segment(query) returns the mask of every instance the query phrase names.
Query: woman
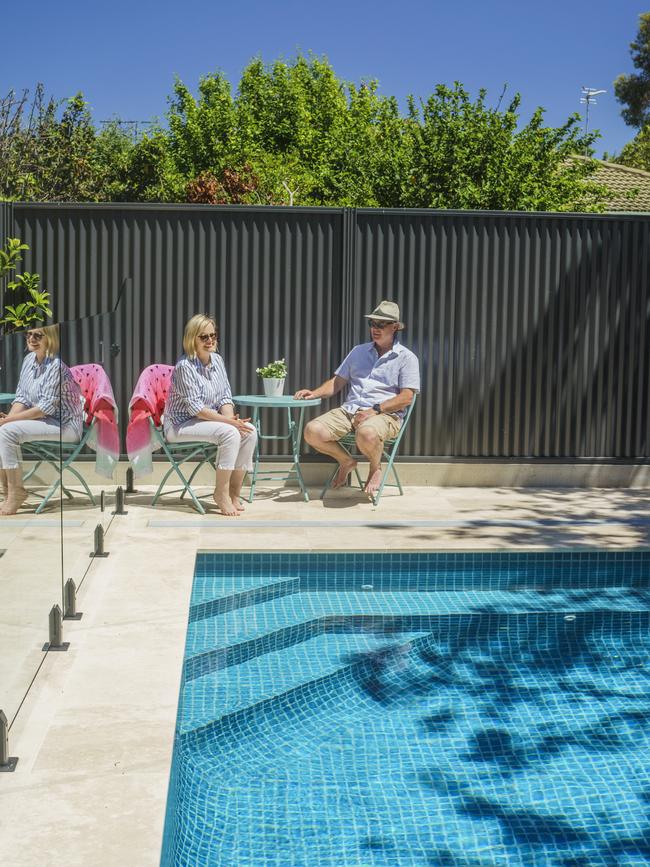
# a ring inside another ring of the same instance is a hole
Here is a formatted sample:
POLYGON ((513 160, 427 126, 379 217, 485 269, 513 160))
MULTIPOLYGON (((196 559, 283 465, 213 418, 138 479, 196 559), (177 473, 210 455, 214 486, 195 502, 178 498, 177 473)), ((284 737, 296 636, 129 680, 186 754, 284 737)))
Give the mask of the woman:
POLYGON ((217 350, 217 332, 215 320, 203 314, 197 314, 186 323, 183 340, 184 354, 176 364, 165 406, 164 431, 168 442, 188 440, 209 442, 219 446, 219 451, 214 494, 214 500, 221 513, 228 516, 237 516, 243 509, 240 494, 245 473, 253 470, 253 455, 257 438, 256 430, 248 419, 242 420, 235 416, 231 390, 223 361, 217 350))
POLYGON ((0 481, 5 497, 0 509, 0 516, 14 515, 28 496, 23 485, 20 446, 25 441, 40 440, 79 442, 83 426, 81 393, 69 370, 57 356, 59 348, 58 326, 45 326, 27 331, 25 335, 28 352, 23 363, 14 401, 8 414, 0 413, 0 481))

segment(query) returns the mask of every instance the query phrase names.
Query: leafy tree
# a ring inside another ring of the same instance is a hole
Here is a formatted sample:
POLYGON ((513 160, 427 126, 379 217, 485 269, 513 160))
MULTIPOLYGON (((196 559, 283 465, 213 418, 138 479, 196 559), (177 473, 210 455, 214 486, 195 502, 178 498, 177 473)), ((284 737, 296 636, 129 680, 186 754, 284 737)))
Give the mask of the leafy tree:
POLYGON ((180 79, 175 81, 165 125, 156 122, 143 136, 129 137, 117 120, 96 132, 81 94, 61 104, 45 100, 41 92, 28 116, 21 100, 0 107, 0 177, 6 180, 0 196, 46 200, 139 201, 394 207, 436 207, 538 210, 593 210, 602 207, 604 190, 590 182, 591 162, 570 160, 572 153, 584 153, 596 136, 580 136, 577 115, 558 128, 544 126, 542 108, 520 129, 518 95, 505 108, 488 106, 484 90, 473 100, 460 84, 438 86, 430 97, 417 103, 412 97, 404 117, 395 98, 380 95, 376 80, 356 85, 339 79, 327 60, 310 55, 266 64, 257 57, 245 68, 234 96, 226 77, 219 71, 201 77, 196 97, 180 79))
POLYGON ((184 177, 193 177, 204 171, 217 169, 222 170, 231 163, 232 141, 235 134, 235 114, 230 85, 222 72, 202 77, 199 84, 199 99, 195 99, 187 87, 177 78, 168 116, 170 152, 176 168, 184 177))
POLYGON ((412 97, 409 101, 409 120, 406 131, 409 173, 403 185, 402 204, 408 207, 425 207, 464 209, 564 211, 598 209, 606 193, 605 189, 587 181, 595 166, 588 161, 571 160, 572 154, 581 153, 595 140, 595 134, 583 135, 579 129, 579 115, 573 115, 560 128, 544 127, 543 109, 538 108, 525 126, 518 131, 520 97, 516 94, 504 111, 486 105, 486 91, 481 90, 475 102, 459 82, 452 88, 439 84, 427 101, 418 106, 412 97))
POLYGON ((45 201, 80 201, 97 198, 98 191, 98 174, 95 159, 95 143, 96 135, 88 108, 81 94, 61 102, 45 98, 42 85, 38 85, 30 107, 28 101, 28 90, 18 97, 12 92, 3 101, 0 115, 0 196, 9 199, 29 199, 38 198, 45 201))
POLYGON ((255 201, 259 180, 249 165, 244 165, 241 171, 225 168, 218 179, 211 172, 203 172, 194 180, 187 185, 187 198, 188 202, 215 204, 249 204, 255 201))
POLYGON ((123 201, 129 198, 129 192, 131 169, 131 164, 136 143, 133 137, 124 128, 118 118, 106 123, 96 137, 94 160, 97 173, 97 201, 123 201))
POLYGON ((629 167, 641 169, 650 172, 650 122, 640 130, 633 140, 625 145, 618 156, 613 157, 613 161, 620 163, 629 167))
POLYGON ((131 201, 172 202, 185 202, 185 189, 188 180, 178 169, 170 146, 169 133, 161 127, 155 126, 137 141, 127 156, 127 167, 121 179, 123 186, 123 195, 122 200, 131 201))
POLYGON ((639 70, 639 74, 620 75, 613 84, 617 100, 625 106, 621 113, 627 125, 640 128, 650 122, 650 12, 639 15, 639 27, 635 42, 630 43, 630 48, 634 66, 639 70))

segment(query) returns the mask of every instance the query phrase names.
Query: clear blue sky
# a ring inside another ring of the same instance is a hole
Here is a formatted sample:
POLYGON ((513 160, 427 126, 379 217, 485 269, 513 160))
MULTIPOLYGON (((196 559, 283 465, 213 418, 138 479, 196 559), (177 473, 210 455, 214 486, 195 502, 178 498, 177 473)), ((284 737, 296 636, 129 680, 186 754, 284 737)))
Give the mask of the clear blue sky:
POLYGON ((531 3, 520 0, 466 0, 460 3, 410 0, 332 0, 316 3, 294 0, 251 0, 247 3, 199 0, 118 0, 96 4, 75 0, 32 0, 22 13, 13 16, 13 30, 5 30, 0 51, 0 95, 44 82, 48 94, 63 98, 81 90, 89 101, 96 122, 116 116, 132 121, 164 117, 175 74, 194 90, 201 75, 219 68, 224 71, 235 88, 244 65, 256 54, 269 61, 281 56, 292 58, 298 50, 327 56, 339 77, 357 82, 366 77, 379 79, 381 93, 397 95, 403 105, 407 93, 426 97, 437 83, 460 81, 474 94, 481 87, 487 88, 489 102, 496 103, 504 83, 522 94, 522 117, 526 121, 537 104, 546 107, 548 123, 559 126, 571 112, 584 110, 579 102, 581 85, 608 90, 591 110, 590 126, 603 132, 596 153, 618 151, 635 133, 620 119, 620 107, 614 98, 612 82, 619 73, 633 71, 628 45, 637 33, 639 13, 650 10, 650 0, 640 4, 631 0, 572 0, 531 3))

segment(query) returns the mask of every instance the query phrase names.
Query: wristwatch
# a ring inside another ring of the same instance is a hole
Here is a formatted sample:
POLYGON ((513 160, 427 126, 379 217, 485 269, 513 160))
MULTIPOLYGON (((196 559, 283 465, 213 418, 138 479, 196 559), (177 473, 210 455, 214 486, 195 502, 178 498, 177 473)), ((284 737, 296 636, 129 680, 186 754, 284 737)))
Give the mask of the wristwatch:
POLYGON ((374 411, 379 414, 382 414, 382 410, 379 403, 377 403, 372 406, 373 411, 374 411))

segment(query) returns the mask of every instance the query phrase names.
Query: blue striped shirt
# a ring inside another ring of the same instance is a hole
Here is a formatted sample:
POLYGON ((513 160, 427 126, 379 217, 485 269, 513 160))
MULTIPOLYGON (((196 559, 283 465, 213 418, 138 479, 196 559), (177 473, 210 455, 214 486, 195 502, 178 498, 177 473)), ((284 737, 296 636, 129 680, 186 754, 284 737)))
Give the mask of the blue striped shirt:
POLYGON ((80 390, 69 369, 57 356, 46 357, 39 363, 35 352, 29 352, 24 359, 16 391, 15 401, 28 408, 37 407, 43 412, 46 418, 53 420, 62 427, 72 427, 80 438, 82 433, 83 423, 83 404, 80 390))
POLYGON ((231 389, 222 357, 217 353, 211 353, 209 365, 204 365, 198 357, 191 359, 184 355, 178 361, 173 372, 171 383, 165 406, 164 421, 165 431, 171 426, 175 428, 195 417, 204 408, 218 410, 224 405, 233 403, 231 389))

